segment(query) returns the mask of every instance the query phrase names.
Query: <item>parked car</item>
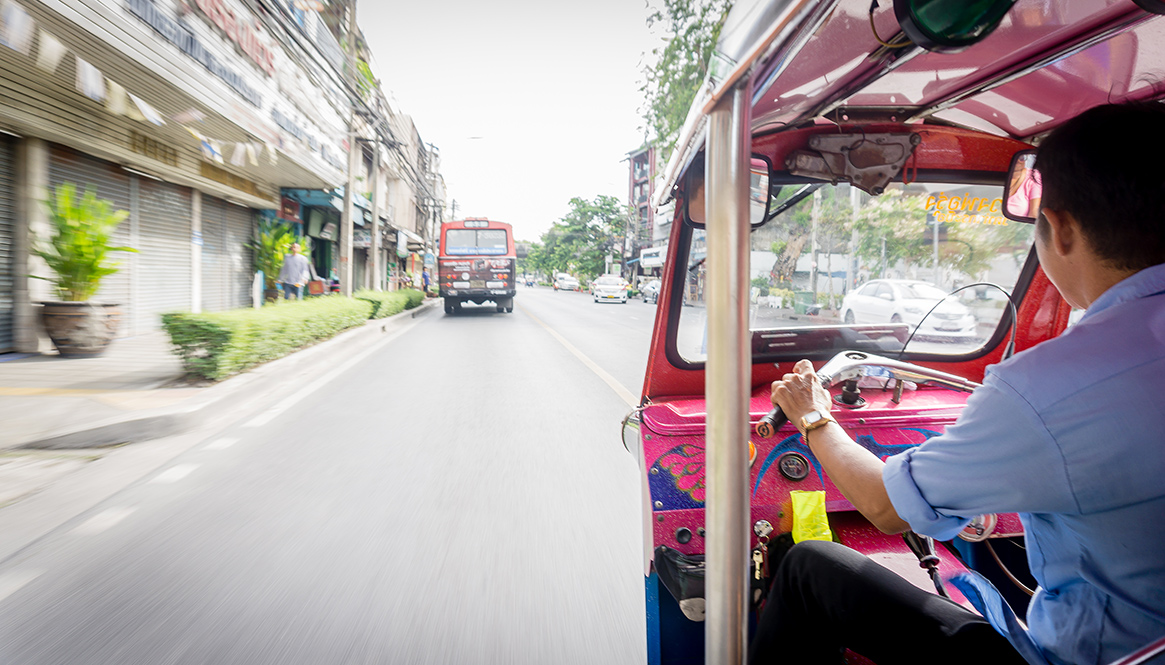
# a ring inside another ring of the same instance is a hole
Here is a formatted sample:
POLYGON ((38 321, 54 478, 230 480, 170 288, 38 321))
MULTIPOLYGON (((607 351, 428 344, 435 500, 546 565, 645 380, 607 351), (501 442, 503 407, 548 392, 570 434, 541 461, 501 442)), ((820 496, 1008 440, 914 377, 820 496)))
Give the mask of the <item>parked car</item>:
POLYGON ((641 288, 641 295, 644 303, 650 302, 653 303, 657 303, 661 282, 657 279, 653 279, 643 284, 641 288))
POLYGON ((629 285, 623 278, 617 275, 603 275, 592 282, 591 287, 594 302, 613 301, 621 302, 625 304, 628 300, 628 291, 629 285))
POLYGON ((561 290, 574 291, 578 290, 580 285, 578 279, 570 275, 562 274, 557 277, 554 283, 555 290, 561 290))
POLYGON ((956 299, 948 299, 935 307, 947 294, 941 289, 922 281, 892 279, 880 279, 870 281, 854 290, 843 299, 841 310, 842 320, 848 324, 883 323, 905 323, 912 332, 922 324, 915 335, 919 338, 929 338, 947 341, 970 341, 977 336, 977 320, 968 308, 956 299), (923 317, 934 308, 924 322, 923 317))

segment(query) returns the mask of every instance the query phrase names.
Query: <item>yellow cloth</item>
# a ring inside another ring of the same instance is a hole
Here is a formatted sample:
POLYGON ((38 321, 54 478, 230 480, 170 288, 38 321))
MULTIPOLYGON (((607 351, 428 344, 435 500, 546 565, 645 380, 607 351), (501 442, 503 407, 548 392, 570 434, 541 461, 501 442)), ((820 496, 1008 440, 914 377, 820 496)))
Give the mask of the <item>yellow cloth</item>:
POLYGON ((794 541, 798 543, 807 540, 821 540, 828 541, 832 540, 832 534, 829 527, 825 502, 827 494, 823 491, 790 491, 793 513, 793 526, 792 533, 794 541))

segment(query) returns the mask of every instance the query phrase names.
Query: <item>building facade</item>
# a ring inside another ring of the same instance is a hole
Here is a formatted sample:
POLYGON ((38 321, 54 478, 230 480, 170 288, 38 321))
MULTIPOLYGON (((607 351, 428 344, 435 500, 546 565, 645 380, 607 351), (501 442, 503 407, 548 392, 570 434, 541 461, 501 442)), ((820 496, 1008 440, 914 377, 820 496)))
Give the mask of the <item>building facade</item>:
MULTIPOLYGON (((312 240, 312 258, 321 277, 330 277, 340 265, 340 218, 350 149, 361 152, 353 201, 353 262, 359 285, 384 286, 373 274, 371 231, 376 228, 384 267, 397 244, 394 228, 417 235, 416 247, 425 247, 415 219, 396 225, 392 194, 372 185, 391 181, 401 144, 388 129, 390 112, 376 84, 361 92, 345 64, 332 2, 315 12, 289 0, 4 0, 0 14, 0 159, 0 352, 44 350, 48 345, 38 325, 38 302, 52 299, 47 266, 32 253, 36 242, 48 237, 49 220, 44 201, 64 182, 89 190, 129 213, 113 242, 138 250, 118 256, 120 271, 104 280, 95 300, 122 304, 121 337, 157 330, 166 311, 211 311, 250 306, 254 271, 250 245, 261 217, 286 219, 312 240), (349 141, 354 116, 357 141, 349 141)), ((434 197, 416 178, 423 200, 434 197)))

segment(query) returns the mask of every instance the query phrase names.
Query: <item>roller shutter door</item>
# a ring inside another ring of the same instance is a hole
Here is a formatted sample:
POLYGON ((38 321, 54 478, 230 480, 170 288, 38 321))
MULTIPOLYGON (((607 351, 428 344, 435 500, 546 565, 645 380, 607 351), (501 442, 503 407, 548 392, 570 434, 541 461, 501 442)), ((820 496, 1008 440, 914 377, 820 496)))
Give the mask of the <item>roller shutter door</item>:
MULTIPOLYGON (((75 184, 78 192, 84 192, 87 187, 95 187, 98 198, 109 199, 115 209, 131 211, 130 175, 117 165, 91 157, 59 145, 53 145, 50 150, 49 183, 54 193, 57 186, 67 182, 75 184)), ((122 318, 119 334, 126 335, 135 316, 135 304, 131 300, 131 285, 132 253, 112 253, 113 260, 120 264, 117 272, 104 278, 94 300, 99 302, 116 303, 122 305, 122 318)), ((116 246, 130 246, 131 221, 127 219, 117 227, 110 242, 116 246)))
POLYGON ((252 275, 252 253, 248 246, 252 239, 253 211, 227 202, 218 198, 203 194, 202 199, 203 244, 202 249, 203 273, 202 307, 204 311, 218 311, 251 306, 250 291, 252 275))
POLYGON ((226 202, 208 195, 202 194, 202 310, 207 311, 219 311, 227 309, 229 300, 225 286, 228 260, 228 255, 225 248, 226 242, 224 220, 226 202))
POLYGON ((14 280, 14 236, 15 230, 14 199, 14 166, 12 142, 6 139, 0 139, 0 352, 11 351, 13 346, 14 280))
POLYGON ((254 219, 255 212, 251 209, 228 203, 225 208, 225 229, 228 242, 227 246, 229 259, 228 294, 232 298, 230 308, 251 307, 251 287, 254 273, 253 268, 252 251, 249 246, 253 239, 254 219))
POLYGON ((136 308, 136 333, 159 329, 162 313, 174 311, 189 311, 191 307, 191 189, 146 178, 137 178, 138 249, 137 270, 138 302, 136 308))

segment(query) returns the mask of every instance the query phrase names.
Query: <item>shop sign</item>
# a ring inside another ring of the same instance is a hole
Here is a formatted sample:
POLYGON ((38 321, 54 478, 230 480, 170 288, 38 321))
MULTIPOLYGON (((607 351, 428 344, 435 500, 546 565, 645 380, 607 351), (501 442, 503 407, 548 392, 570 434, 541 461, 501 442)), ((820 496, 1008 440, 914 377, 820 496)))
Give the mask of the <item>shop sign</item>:
POLYGON ((130 147, 135 152, 172 166, 178 167, 178 150, 161 142, 131 130, 130 135, 130 147))
POLYGON ((396 246, 396 252, 399 257, 403 258, 408 256, 409 254, 407 247, 407 238, 404 233, 398 231, 396 246))
POLYGON ((431 267, 435 265, 435 258, 434 254, 430 252, 426 252, 424 256, 424 266, 431 267))
POLYGON ((320 232, 318 237, 321 239, 330 241, 335 239, 337 228, 337 224, 334 222, 327 222, 320 232))
POLYGON ((198 40, 196 36, 174 19, 163 14, 151 0, 126 0, 126 6, 129 11, 152 28, 164 38, 188 56, 197 61, 215 76, 222 80, 243 98, 256 107, 262 107, 262 97, 245 82, 240 74, 224 64, 198 40))
POLYGON ((353 247, 360 249, 367 249, 371 248, 371 234, 369 230, 363 229, 355 229, 353 235, 353 247))
POLYGON ((203 160, 200 164, 200 175, 208 179, 265 200, 274 202, 274 198, 263 191, 255 182, 229 172, 203 160))
POLYGON ((300 215, 301 208, 300 203, 287 197, 281 197, 280 216, 283 219, 298 222, 302 222, 300 215))
POLYGON ((220 0, 196 0, 195 4, 211 22, 215 25, 245 54, 263 71, 270 77, 275 73, 274 54, 270 48, 262 42, 254 25, 254 20, 249 17, 239 17, 220 0))

